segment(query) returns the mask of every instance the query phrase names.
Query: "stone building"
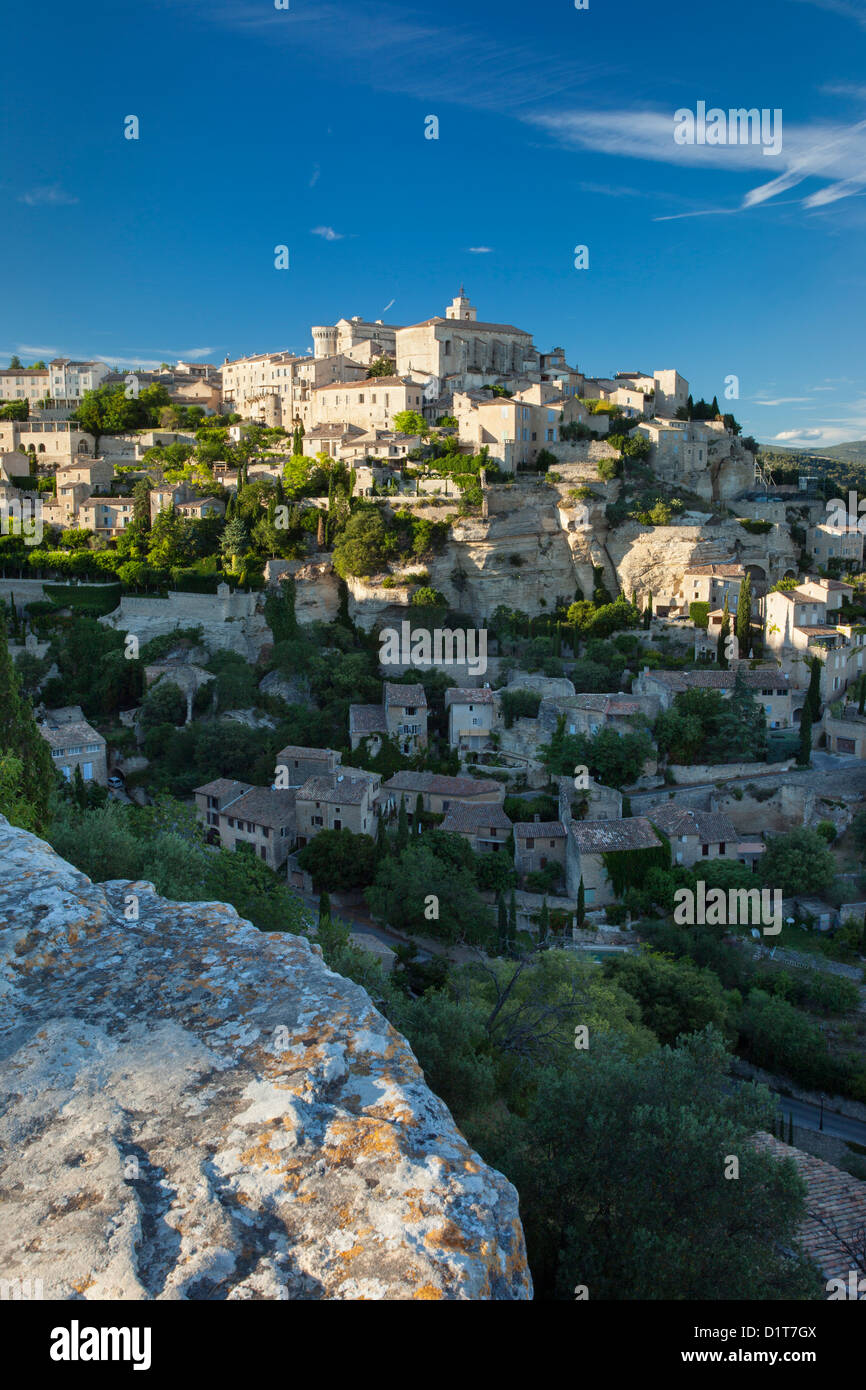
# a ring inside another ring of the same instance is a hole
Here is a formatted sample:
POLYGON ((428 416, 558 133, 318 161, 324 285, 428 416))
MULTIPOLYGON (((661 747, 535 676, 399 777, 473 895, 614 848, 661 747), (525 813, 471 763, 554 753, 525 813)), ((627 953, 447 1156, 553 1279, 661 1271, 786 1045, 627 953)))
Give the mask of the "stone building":
POLYGON ((390 808, 398 808, 401 798, 405 800, 407 812, 411 823, 418 795, 422 797, 423 811, 435 814, 445 814, 458 805, 502 805, 505 794, 504 784, 491 779, 446 776, 429 772, 405 770, 397 773, 384 783, 381 791, 388 796, 390 808))
POLYGON ((551 861, 559 864, 565 872, 568 831, 561 821, 544 822, 539 820, 530 822, 518 822, 513 825, 515 868, 521 880, 529 873, 542 871, 551 861))
POLYGON ((662 843, 647 817, 638 816, 616 820, 572 820, 568 827, 569 835, 566 852, 566 874, 568 895, 576 899, 581 878, 584 882, 585 906, 587 910, 605 907, 616 900, 616 895, 604 861, 606 854, 626 851, 630 853, 660 847, 662 843))
POLYGON ((276 790, 222 778, 194 789, 194 795, 198 817, 217 836, 223 848, 231 850, 247 845, 275 871, 286 862, 296 837, 295 791, 290 789, 276 790))
POLYGON ((344 771, 334 771, 309 778, 296 792, 297 844, 301 848, 323 829, 347 829, 357 834, 375 835, 381 775, 355 769, 344 771))
POLYGON ((67 782, 73 779, 75 767, 79 767, 84 781, 93 781, 104 787, 107 783, 106 739, 84 720, 80 707, 67 707, 49 712, 39 727, 40 733, 49 746, 54 765, 67 782))
POLYGON ((690 868, 701 862, 721 858, 737 861, 739 854, 739 836, 729 817, 721 812, 696 811, 668 800, 649 811, 648 818, 655 827, 667 835, 671 843, 672 863, 690 868))
POLYGON ((512 823, 499 804, 468 804, 456 802, 451 804, 440 827, 445 833, 460 834, 477 854, 499 853, 507 849, 512 830, 512 823))
POLYGON ((340 751, 302 746, 288 745, 277 752, 276 758, 275 779, 290 787, 301 787, 309 778, 331 774, 341 766, 342 755, 340 751))
POLYGON ((455 688, 445 691, 445 707, 448 719, 448 733, 449 743, 452 748, 479 751, 486 746, 491 733, 498 721, 495 695, 491 689, 486 687, 465 689, 455 688))
POLYGON ((399 329, 396 333, 397 374, 417 373, 435 384, 436 392, 484 385, 487 381, 540 379, 540 360, 529 333, 512 325, 479 321, 476 310, 466 297, 462 288, 447 309, 444 317, 437 317, 399 329))

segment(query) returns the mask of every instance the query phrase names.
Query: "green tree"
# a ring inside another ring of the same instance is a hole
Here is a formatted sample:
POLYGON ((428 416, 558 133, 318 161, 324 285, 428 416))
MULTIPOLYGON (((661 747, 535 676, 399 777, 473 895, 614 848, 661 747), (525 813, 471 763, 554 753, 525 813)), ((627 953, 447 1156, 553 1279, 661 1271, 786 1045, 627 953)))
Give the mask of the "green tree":
POLYGON ((504 896, 501 890, 497 895, 497 954, 505 956, 508 952, 509 945, 508 916, 504 896))
POLYGON ((396 847, 398 855, 401 855, 407 847, 409 842, 409 835, 408 818, 405 797, 401 795, 398 816, 396 836, 396 847))
POLYGON ((819 658, 813 657, 809 660, 810 668, 810 679, 805 702, 810 709, 813 723, 821 719, 821 696, 820 692, 823 664, 819 658))
POLYGON ((810 706, 807 702, 802 711, 800 729, 799 745, 797 759, 797 765, 806 767, 810 764, 812 748, 812 714, 810 706))
POLYGON ((831 851, 822 837, 808 827, 799 827, 785 834, 775 835, 769 840, 765 853, 761 857, 760 871, 763 883, 771 888, 779 888, 784 895, 822 896, 831 887, 835 874, 835 862, 831 851))
POLYGON ((423 416, 419 412, 412 410, 408 410, 395 413, 393 419, 393 425, 395 432, 403 434, 418 435, 425 439, 430 434, 430 428, 423 416))
POLYGON ((389 547, 389 540, 380 509, 373 506, 360 505, 355 508, 334 545, 333 554, 334 567, 341 578, 369 575, 384 567, 389 547))
POLYGON ((751 581, 750 575, 747 571, 740 587, 737 606, 735 633, 737 638, 739 655, 741 659, 745 659, 749 656, 751 649, 751 620, 752 604, 751 581))
POLYGON ((56 777, 49 747, 39 731, 28 699, 21 694, 17 673, 9 653, 4 624, 0 621, 0 757, 5 759, 1 811, 10 819, 15 815, 17 824, 28 823, 26 827, 41 832, 49 823, 51 801, 56 777))
POLYGON ((249 538, 246 525, 241 517, 235 516, 226 523, 220 542, 220 550, 224 559, 228 559, 231 572, 236 574, 239 560, 249 550, 249 538))
POLYGON ((321 930, 326 922, 330 924, 331 918, 331 911, 330 900, 328 892, 323 890, 319 895, 318 914, 318 927, 321 930))
POLYGON ((585 910, 585 889, 583 876, 581 875, 578 889, 577 902, 577 923, 578 927, 583 927, 586 915, 585 910))
POLYGON ((549 919, 549 910, 546 894, 543 898, 539 921, 538 944, 540 948, 547 945, 550 924, 549 919))
POLYGON ((375 842, 370 835, 356 834, 345 828, 337 830, 323 830, 298 852, 298 861, 302 869, 310 873, 317 888, 329 891, 349 891, 367 886, 373 881, 378 861, 375 842))
POLYGON ((517 920, 516 899, 514 890, 512 889, 509 900, 508 909, 508 952, 513 954, 516 949, 517 927, 517 920))
POLYGON ((395 361, 385 355, 371 361, 367 376, 368 379, 373 378, 388 377, 394 374, 395 370, 395 361))
POLYGON ((423 797, 420 791, 417 795, 414 813, 414 824, 413 828, 416 835, 420 835, 422 831, 423 797))

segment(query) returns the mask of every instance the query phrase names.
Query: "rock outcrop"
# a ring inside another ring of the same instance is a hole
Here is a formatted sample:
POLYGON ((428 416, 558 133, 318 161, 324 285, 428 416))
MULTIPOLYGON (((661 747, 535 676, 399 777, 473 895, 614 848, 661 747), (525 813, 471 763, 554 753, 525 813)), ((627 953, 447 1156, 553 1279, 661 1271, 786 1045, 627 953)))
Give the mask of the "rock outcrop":
POLYGON ((261 933, 224 904, 174 904, 159 897, 148 883, 95 885, 38 839, 0 819, 0 1052, 3 1090, 0 1259, 4 1280, 41 1281, 47 1299, 526 1299, 532 1296, 515 1190, 469 1148, 443 1103, 431 1093, 405 1040, 377 1013, 364 989, 328 970, 315 946, 299 936, 261 933))

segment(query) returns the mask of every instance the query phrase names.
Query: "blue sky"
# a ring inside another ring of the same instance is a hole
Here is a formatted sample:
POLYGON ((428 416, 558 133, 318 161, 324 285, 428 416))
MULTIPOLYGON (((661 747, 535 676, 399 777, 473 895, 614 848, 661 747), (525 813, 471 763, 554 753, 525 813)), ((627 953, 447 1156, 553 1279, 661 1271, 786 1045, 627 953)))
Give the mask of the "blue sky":
POLYGON ((278 11, 271 0, 157 0, 77 6, 48 1, 37 8, 14 6, 4 19, 3 119, 10 137, 0 181, 0 243, 8 272, 0 293, 0 361, 60 353, 134 365, 191 355, 203 360, 310 344, 309 325, 355 314, 405 325, 443 312, 462 280, 482 319, 512 322, 532 332, 541 351, 557 345, 586 373, 677 367, 697 396, 723 398, 726 376, 740 378, 736 415, 758 439, 814 447, 866 436, 866 375, 861 330, 866 284, 866 0, 730 0, 724 5, 593 0, 581 11, 569 0, 421 4, 299 0, 278 11), (783 144, 776 157, 755 146, 676 145, 674 111, 706 106, 782 109, 783 144), (290 247, 291 269, 274 269, 274 246, 290 247), (139 116, 140 140, 124 140, 124 117, 139 116), (577 244, 589 247, 589 269, 573 268, 577 244), (439 140, 423 138, 428 115, 439 117, 439 140))

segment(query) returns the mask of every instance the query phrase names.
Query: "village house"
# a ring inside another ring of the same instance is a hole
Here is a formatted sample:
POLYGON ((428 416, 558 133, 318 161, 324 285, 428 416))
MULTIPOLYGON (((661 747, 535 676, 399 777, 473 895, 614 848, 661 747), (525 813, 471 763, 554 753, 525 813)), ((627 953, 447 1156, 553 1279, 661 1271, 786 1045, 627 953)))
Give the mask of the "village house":
POLYGON ((643 720, 651 724, 658 712, 659 702, 657 697, 636 695, 632 696, 620 693, 590 693, 564 697, 554 697, 543 703, 552 705, 557 716, 564 714, 566 719, 565 732, 569 734, 582 734, 592 737, 607 728, 619 734, 634 732, 635 726, 643 720))
POLYGON ((106 740, 84 718, 80 707, 72 706, 50 711, 39 725, 39 732, 50 748, 54 766, 67 781, 71 781, 76 767, 80 768, 84 782, 93 781, 104 787, 107 783, 106 740))
POLYGON ((32 408, 38 401, 48 397, 50 393, 48 369, 9 368, 0 370, 0 402, 7 402, 25 399, 32 408))
POLYGON ((335 771, 311 777, 296 791, 297 843, 301 848, 324 829, 338 830, 347 829, 357 834, 375 835, 381 779, 381 775, 356 769, 335 771))
POLYGON ((130 525, 134 518, 134 499, 130 497, 120 497, 94 496, 85 499, 79 503, 76 515, 76 525, 84 529, 91 530, 108 538, 114 538, 130 525))
POLYGON ((57 407, 75 409, 80 405, 85 393, 96 389, 108 374, 109 370, 107 364, 93 360, 81 361, 60 357, 49 362, 49 396, 57 407))
POLYGON ((512 830, 512 823, 499 804, 468 804, 452 801, 441 826, 443 832, 461 835, 477 854, 497 853, 507 848, 512 830))
POLYGON ((382 705, 350 705, 349 716, 350 743, 353 751, 367 739, 370 755, 375 756, 380 750, 385 736, 396 740, 401 752, 410 754, 427 745, 427 725, 428 709, 424 688, 420 684, 406 685, 384 681, 382 705))
POLYGON ((343 317, 333 326, 314 325, 311 329, 315 359, 325 359, 338 355, 351 355, 353 361, 374 360, 379 357, 396 358, 396 334, 399 330, 397 326, 384 324, 381 320, 367 321, 356 315, 349 319, 343 317))
POLYGON ((411 824, 418 796, 422 797, 423 811, 436 815, 447 813, 457 805, 500 805, 504 802, 505 790, 503 784, 492 779, 477 779, 469 777, 453 777, 427 772, 405 770, 397 773, 384 783, 382 790, 389 798, 391 807, 398 807, 401 797, 405 800, 408 816, 411 824))
POLYGON ((326 748, 325 749, 302 746, 287 745, 276 754, 275 781, 279 780, 281 784, 296 788, 302 786, 309 778, 330 774, 340 767, 342 758, 341 752, 326 748))
MULTIPOLYGON (((636 694, 658 696, 662 709, 667 710, 672 706, 676 695, 690 689, 716 689, 729 699, 735 687, 736 671, 733 666, 728 669, 715 669, 684 671, 654 670, 646 667, 633 683, 633 689, 636 694)), ((793 727, 795 720, 794 699, 796 692, 789 676, 774 666, 752 668, 741 662, 737 669, 741 670, 747 686, 763 706, 769 729, 787 729, 793 727)))
POLYGON ((276 871, 285 863, 296 837, 295 791, 253 786, 244 782, 221 778, 194 789, 197 816, 226 850, 234 850, 244 846, 251 846, 255 854, 276 871))
POLYGON ((847 570, 858 570, 862 568, 864 555, 864 535, 856 528, 839 528, 826 523, 822 523, 808 527, 806 546, 818 568, 829 569, 831 560, 847 570))
POLYGON ((772 592, 767 595, 765 611, 765 643, 778 659, 798 691, 808 686, 811 673, 808 659, 816 658, 822 663, 821 680, 821 698, 828 701, 840 693, 866 669, 866 635, 855 626, 837 622, 842 603, 853 596, 853 587, 840 581, 810 577, 798 584, 797 588, 772 592))
POLYGON ((688 868, 708 860, 722 858, 738 860, 739 835, 729 817, 725 813, 696 811, 668 800, 648 812, 648 818, 653 826, 667 835, 671 843, 672 863, 688 868))
POLYGON ((568 826, 569 835, 566 852, 566 871, 568 896, 577 899, 581 877, 584 884, 584 901, 587 911, 604 907, 616 901, 616 895, 604 861, 605 854, 627 852, 631 853, 660 847, 662 843, 647 817, 638 816, 617 820, 572 820, 568 826))
POLYGON ((164 484, 152 488, 149 495, 151 525, 160 512, 169 509, 173 506, 177 514, 186 518, 199 520, 211 517, 222 517, 225 513, 225 502, 220 498, 208 495, 200 496, 186 483, 170 485, 164 484))
POLYGON ((823 725, 829 752, 852 755, 858 758, 866 759, 866 715, 859 714, 856 704, 849 704, 843 707, 838 706, 828 706, 824 713, 823 725))
POLYGON ((59 467, 73 462, 82 455, 93 455, 95 446, 94 436, 65 421, 29 420, 25 421, 0 421, 0 452, 22 451, 35 454, 38 469, 45 473, 54 472, 59 467))
POLYGON ((527 873, 541 872, 551 862, 560 866, 564 876, 565 872, 568 833, 566 827, 561 821, 545 822, 539 820, 530 822, 518 822, 513 825, 515 868, 522 882, 527 873))
POLYGON ((421 412, 424 401, 421 385, 407 377, 396 375, 357 381, 341 381, 319 387, 313 392, 312 413, 317 424, 349 422, 364 428, 365 432, 392 429, 395 414, 410 410, 421 412))
POLYGON ((343 449, 365 434, 361 426, 342 421, 324 424, 316 424, 305 432, 302 442, 303 454, 312 458, 322 452, 330 457, 339 459, 343 457, 343 449))
POLYGON ((445 707, 448 719, 448 736, 450 748, 472 751, 479 751, 486 746, 492 731, 498 722, 497 704, 493 691, 487 687, 479 688, 453 688, 445 691, 445 707))
POLYGON ((708 603, 712 609, 722 608, 727 597, 729 610, 736 610, 740 587, 745 577, 745 568, 740 564, 696 564, 688 567, 684 572, 676 597, 686 610, 692 602, 708 603))

